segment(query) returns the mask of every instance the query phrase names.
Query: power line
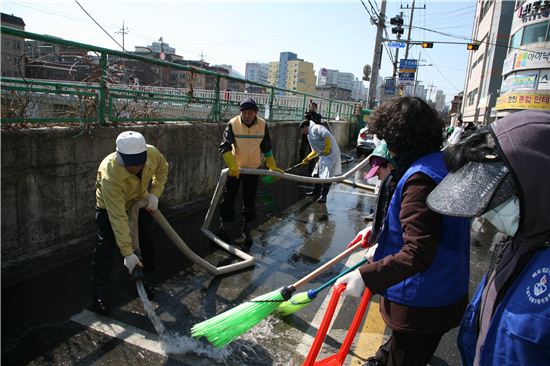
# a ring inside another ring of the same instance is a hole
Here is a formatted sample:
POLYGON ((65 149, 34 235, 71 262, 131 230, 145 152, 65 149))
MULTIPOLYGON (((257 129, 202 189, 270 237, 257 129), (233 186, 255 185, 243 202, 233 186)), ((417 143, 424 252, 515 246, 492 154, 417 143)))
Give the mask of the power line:
POLYGON ((370 17, 373 22, 376 21, 374 17, 369 10, 363 0, 360 0, 365 10, 366 10, 370 17))
POLYGON ((433 60, 429 54, 429 53, 425 52, 427 53, 425 53, 432 62, 432 63, 438 72, 449 84, 451 86, 458 92, 461 90, 455 86, 451 81, 447 79, 445 75, 440 71, 437 65, 433 60))
POLYGON ((101 29, 120 47, 121 47, 124 52, 126 52, 126 51, 123 46, 118 43, 100 24, 86 11, 78 1, 79 0, 75 0, 75 1, 78 5, 90 18, 97 26, 101 29))

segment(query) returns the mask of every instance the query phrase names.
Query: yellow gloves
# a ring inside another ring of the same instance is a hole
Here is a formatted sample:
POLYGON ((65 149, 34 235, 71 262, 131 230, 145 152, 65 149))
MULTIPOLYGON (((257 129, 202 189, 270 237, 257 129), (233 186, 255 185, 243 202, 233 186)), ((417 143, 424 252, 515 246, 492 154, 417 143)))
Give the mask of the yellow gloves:
POLYGON ((229 176, 237 178, 239 178, 240 170, 237 164, 237 162, 234 156, 231 151, 228 151, 224 153, 223 152, 222 156, 225 163, 229 169, 229 176))
POLYGON ((274 159, 273 156, 267 156, 266 159, 266 164, 269 170, 274 171, 285 174, 284 170, 281 169, 277 167, 274 159))
POLYGON ((331 141, 330 137, 326 137, 324 143, 325 141, 325 147, 322 153, 322 155, 329 155, 331 151, 331 141))
POLYGON ((302 160, 301 165, 305 165, 309 164, 310 161, 317 156, 317 152, 313 150, 302 160))

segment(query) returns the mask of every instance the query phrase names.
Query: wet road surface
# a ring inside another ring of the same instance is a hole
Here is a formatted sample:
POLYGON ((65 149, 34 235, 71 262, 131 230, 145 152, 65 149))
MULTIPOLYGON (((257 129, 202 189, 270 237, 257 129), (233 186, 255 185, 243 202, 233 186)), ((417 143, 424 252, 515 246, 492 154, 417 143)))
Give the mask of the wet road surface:
MULTIPOLYGON (((126 363, 142 365, 298 365, 302 363, 316 332, 329 296, 329 289, 325 290, 306 308, 284 319, 270 317, 223 349, 214 351, 204 340, 190 339, 190 330, 193 325, 258 296, 295 282, 344 250, 357 231, 365 226, 363 216, 369 214, 374 204, 372 192, 341 184, 333 185, 326 205, 314 203, 304 195, 308 187, 292 182, 279 181, 269 185, 260 184, 257 199, 259 225, 253 231, 254 243, 249 247, 236 243, 256 258, 256 266, 233 274, 215 277, 193 264, 171 243, 160 229, 156 230, 156 269, 152 279, 156 290, 153 306, 167 333, 159 337, 138 296, 134 283, 122 265, 122 257, 116 267, 109 300, 113 309, 109 317, 101 317, 88 310, 90 297, 89 280, 89 257, 83 258, 37 277, 22 282, 2 291, 2 364, 9 365, 115 365, 126 363)), ((206 201, 192 211, 165 214, 182 239, 198 254, 218 266, 237 259, 209 242, 200 230, 208 205, 206 201)), ((388 333, 378 313, 378 299, 375 295, 346 364, 359 365, 376 350, 388 333)), ((359 300, 341 298, 341 307, 319 356, 326 357, 338 349, 353 316, 359 300)), ((488 248, 493 232, 478 234, 472 249, 472 284, 477 283, 486 266, 488 248)), ((444 336, 431 365, 460 365, 460 360, 455 343, 455 330, 444 336)), ((328 270, 297 293, 319 286, 359 259, 361 255, 355 254, 328 270)), ((234 236, 239 230, 239 223, 235 223, 234 236)))

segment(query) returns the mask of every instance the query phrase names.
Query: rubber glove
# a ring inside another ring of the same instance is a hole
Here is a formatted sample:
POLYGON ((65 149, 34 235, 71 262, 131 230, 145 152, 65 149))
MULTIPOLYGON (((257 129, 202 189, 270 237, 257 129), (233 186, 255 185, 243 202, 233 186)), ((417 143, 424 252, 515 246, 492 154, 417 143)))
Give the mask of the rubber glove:
POLYGON ((152 214, 157 211, 158 207, 159 198, 154 194, 149 194, 147 200, 148 198, 148 204, 145 209, 147 209, 145 210, 151 214, 152 214))
POLYGON ((240 174, 240 170, 237 164, 235 157, 231 151, 228 151, 222 154, 224 161, 229 169, 229 176, 234 177, 238 179, 240 174))
POLYGON ((357 269, 341 277, 336 281, 335 286, 343 283, 346 284, 346 288, 343 294, 347 296, 360 297, 362 296, 366 286, 359 270, 357 269))
POLYGON ((302 160, 301 165, 308 165, 311 160, 317 156, 317 152, 313 150, 302 160))
POLYGON ((375 244, 367 249, 366 254, 366 258, 370 261, 368 262, 373 262, 373 258, 376 250, 378 246, 378 244, 375 244))
POLYGON ((368 239, 370 235, 372 230, 372 226, 370 225, 365 228, 356 234, 356 236, 354 240, 348 244, 348 248, 354 245, 358 242, 360 241, 363 248, 368 248, 369 244, 368 243, 368 239))
POLYGON ((131 255, 124 257, 124 264, 128 269, 128 270, 131 275, 136 265, 143 267, 143 264, 135 253, 132 253, 131 255))
POLYGON ((273 156, 267 156, 266 159, 266 164, 269 170, 274 171, 285 174, 284 170, 281 169, 277 167, 274 159, 273 156))
POLYGON ((324 143, 325 141, 325 147, 322 153, 323 156, 329 155, 331 151, 331 141, 330 137, 326 137, 324 143))

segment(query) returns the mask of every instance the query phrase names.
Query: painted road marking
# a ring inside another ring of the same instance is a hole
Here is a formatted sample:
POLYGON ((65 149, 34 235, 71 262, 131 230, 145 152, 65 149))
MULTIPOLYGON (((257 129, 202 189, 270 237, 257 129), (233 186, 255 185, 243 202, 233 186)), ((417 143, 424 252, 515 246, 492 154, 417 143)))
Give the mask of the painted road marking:
POLYGON ((71 320, 80 324, 86 326, 99 332, 147 350, 164 356, 168 356, 162 348, 157 335, 148 332, 138 328, 120 322, 108 317, 102 316, 84 309, 82 312, 71 317, 71 320))
POLYGON ((374 355, 382 343, 384 336, 386 326, 379 311, 379 296, 375 296, 371 300, 366 314, 366 318, 357 338, 355 341, 355 350, 354 355, 349 365, 351 366, 364 364, 367 358, 374 355))

